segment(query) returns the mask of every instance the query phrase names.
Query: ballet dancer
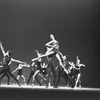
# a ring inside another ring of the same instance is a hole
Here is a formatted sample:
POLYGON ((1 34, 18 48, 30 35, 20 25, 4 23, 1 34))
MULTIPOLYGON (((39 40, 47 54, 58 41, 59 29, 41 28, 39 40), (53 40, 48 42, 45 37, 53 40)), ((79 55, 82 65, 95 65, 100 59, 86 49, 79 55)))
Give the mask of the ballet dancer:
POLYGON ((80 60, 78 56, 76 58, 76 64, 73 63, 75 62, 69 62, 70 66, 71 65, 69 69, 69 75, 72 76, 74 83, 74 87, 75 89, 78 85, 78 83, 80 88, 81 86, 81 80, 80 79, 81 75, 81 71, 80 70, 81 66, 85 67, 85 65, 80 63, 80 60))
MULTIPOLYGON (((55 39, 53 34, 52 34, 50 35, 51 41, 45 44, 46 50, 47 50, 46 53, 41 55, 40 57, 51 56, 52 54, 52 57, 49 58, 52 58, 54 56, 56 56, 57 60, 58 59, 60 66, 58 67, 63 67, 64 70, 67 74, 68 72, 64 67, 62 61, 63 57, 64 57, 62 53, 60 52, 59 45, 58 41, 55 39)), ((31 59, 34 60, 36 59, 31 59)), ((48 60, 49 60, 49 59, 48 58, 48 60)))
MULTIPOLYGON (((52 73, 53 75, 53 79, 54 77, 53 82, 53 87, 55 87, 56 75, 55 67, 54 66, 54 62, 53 58, 55 54, 54 55, 54 51, 53 53, 46 54, 48 55, 44 54, 39 54, 38 50, 37 53, 38 57, 37 58, 39 63, 41 60, 41 58, 46 56, 47 58, 48 64, 46 69, 47 77, 46 83, 46 87, 47 89, 50 84, 50 79, 52 73)), ((35 75, 36 75, 41 72, 42 74, 42 70, 40 65, 39 70, 37 70, 37 71, 34 76, 35 78, 35 75)), ((37 59, 35 58, 33 59, 31 60, 33 61, 37 59)))
POLYGON ((55 54, 51 54, 47 56, 48 65, 47 66, 47 72, 48 76, 47 77, 46 87, 47 89, 50 84, 50 80, 51 81, 50 79, 52 74, 53 76, 53 87, 55 88, 56 79, 57 75, 56 77, 56 72, 54 64, 54 57, 53 59, 54 55, 55 54))
MULTIPOLYGON (((46 52, 46 53, 41 55, 40 57, 43 57, 51 55, 57 56, 55 57, 58 59, 60 66, 64 67, 63 66, 62 61, 61 62, 61 57, 63 57, 62 53, 60 51, 59 46, 59 42, 55 39, 53 34, 51 34, 50 37, 51 41, 45 44, 46 52)), ((34 59, 31 60, 34 61, 34 59)))
POLYGON ((3 60, 2 65, 3 63, 3 66, 1 70, 0 71, 0 75, 3 74, 5 74, 1 77, 0 78, 0 82, 2 78, 8 73, 18 84, 20 87, 20 85, 16 77, 12 74, 10 69, 10 65, 12 61, 20 63, 24 63, 26 62, 22 62, 18 60, 16 60, 12 58, 11 57, 12 53, 11 50, 9 50, 6 52, 5 53, 4 49, 2 45, 2 42, 0 42, 0 47, 4 57, 3 60))
POLYGON ((16 73, 14 72, 18 71, 17 75, 17 79, 18 81, 20 77, 24 79, 23 80, 22 82, 26 83, 25 80, 25 78, 23 74, 22 75, 22 71, 23 67, 30 67, 30 65, 25 63, 21 64, 23 63, 17 63, 17 67, 18 66, 12 73, 16 73))
MULTIPOLYGON (((28 86, 30 80, 33 76, 37 70, 37 65, 36 67, 35 63, 34 61, 30 67, 30 73, 27 83, 28 86)), ((39 85, 42 86, 42 85, 39 80, 37 76, 35 76, 35 78, 39 85)), ((34 83, 32 80, 32 85, 33 87, 34 83)))
MULTIPOLYGON (((58 75, 57 75, 58 77, 57 76, 56 87, 58 87, 58 84, 59 84, 60 80, 61 77, 63 77, 66 80, 67 85, 70 85, 73 88, 74 86, 72 78, 71 78, 68 73, 66 73, 66 71, 63 69, 63 67, 58 67, 58 75)), ((65 69, 67 67, 67 63, 68 63, 67 58, 66 56, 63 56, 63 65, 65 69)), ((66 69, 67 70, 67 69, 66 69)), ((68 71, 67 71, 68 72, 68 71)))
MULTIPOLYGON (((42 68, 42 64, 43 66, 42 61, 42 59, 38 56, 42 55, 37 51, 39 50, 36 50, 37 56, 38 59, 36 60, 35 58, 34 61, 36 61, 35 63, 37 67, 35 72, 33 76, 33 85, 35 80, 35 79, 37 76, 38 75, 45 81, 47 80, 40 74, 45 74, 46 72, 45 68, 42 68)), ((33 65, 34 62, 31 64, 33 65)), ((33 62, 33 59, 32 60, 33 62)))
POLYGON ((79 82, 79 87, 81 87, 81 78, 80 80, 81 76, 81 71, 80 70, 82 66, 85 67, 85 65, 80 63, 80 60, 78 55, 76 58, 76 66, 75 64, 76 70, 76 81, 75 86, 76 88, 79 82))
MULTIPOLYGON (((3 73, 1 77, 3 77, 5 75, 8 79, 7 80, 7 85, 11 84, 10 83, 9 80, 10 82, 10 77, 8 73, 6 73, 6 76, 5 74, 4 72, 4 74, 3 73)), ((1 69, 3 66, 3 65, 0 65, 1 69)), ((0 64, 2 64, 2 62, 0 62, 0 64)), ((1 82, 0 80, 0 84, 1 86, 1 82)))

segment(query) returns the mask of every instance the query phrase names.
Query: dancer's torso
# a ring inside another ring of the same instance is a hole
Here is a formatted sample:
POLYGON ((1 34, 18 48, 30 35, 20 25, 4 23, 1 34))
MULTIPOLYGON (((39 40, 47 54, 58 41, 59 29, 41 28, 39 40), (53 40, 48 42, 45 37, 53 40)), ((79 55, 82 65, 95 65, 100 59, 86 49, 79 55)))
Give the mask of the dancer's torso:
POLYGON ((11 57, 10 57, 6 55, 3 60, 3 66, 5 66, 9 64, 11 60, 11 57))
POLYGON ((22 75, 22 69, 20 69, 19 68, 17 76, 18 75, 22 75))
POLYGON ((41 71, 41 62, 37 61, 36 63, 37 67, 38 68, 36 69, 41 71))

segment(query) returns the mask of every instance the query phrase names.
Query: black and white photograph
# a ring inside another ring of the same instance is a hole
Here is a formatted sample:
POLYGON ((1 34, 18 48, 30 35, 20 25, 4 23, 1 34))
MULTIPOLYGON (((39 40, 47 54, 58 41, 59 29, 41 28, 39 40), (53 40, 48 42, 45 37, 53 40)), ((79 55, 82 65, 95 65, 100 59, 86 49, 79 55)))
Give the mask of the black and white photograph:
POLYGON ((0 100, 100 100, 100 46, 99 42, 100 36, 99 37, 100 31, 100 1, 98 0, 0 0, 0 100))

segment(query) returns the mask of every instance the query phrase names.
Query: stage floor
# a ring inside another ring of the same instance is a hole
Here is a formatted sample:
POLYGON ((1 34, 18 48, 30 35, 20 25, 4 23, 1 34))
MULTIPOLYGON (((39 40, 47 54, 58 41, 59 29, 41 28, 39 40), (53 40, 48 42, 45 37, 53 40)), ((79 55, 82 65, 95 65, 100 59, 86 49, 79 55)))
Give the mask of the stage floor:
POLYGON ((6 88, 10 89, 8 88, 13 89, 29 89, 34 90, 32 89, 43 90, 53 90, 60 91, 58 90, 63 91, 71 91, 69 90, 74 91, 89 91, 100 92, 100 88, 94 88, 80 87, 82 88, 79 87, 73 88, 65 86, 60 86, 56 88, 54 88, 51 86, 50 85, 47 89, 46 86, 32 85, 34 86, 30 85, 23 85, 23 84, 20 86, 16 84, 11 84, 13 85, 9 84, 11 85, 2 84, 1 83, 0 88, 2 88, 6 89, 4 88, 8 89, 6 88))
POLYGON ((21 85, 20 88, 17 84, 11 85, 1 84, 0 87, 0 100, 100 100, 100 89, 98 88, 88 88, 84 87, 78 88, 62 87, 61 86, 57 88, 56 88, 51 87, 53 86, 46 88, 46 86, 42 86, 34 85, 35 86, 29 85, 21 85))

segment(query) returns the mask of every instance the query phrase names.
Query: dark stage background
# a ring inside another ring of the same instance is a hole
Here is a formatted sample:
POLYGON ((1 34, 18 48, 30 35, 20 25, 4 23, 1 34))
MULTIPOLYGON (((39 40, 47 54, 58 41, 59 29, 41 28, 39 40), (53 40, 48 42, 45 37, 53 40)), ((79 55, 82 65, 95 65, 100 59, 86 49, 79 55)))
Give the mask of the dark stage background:
MULTIPOLYGON (((69 60, 71 60, 75 62, 75 57, 78 55, 80 58, 82 63, 86 64, 86 68, 81 68, 82 74, 82 86, 85 87, 100 87, 100 66, 99 62, 100 58, 99 51, 100 50, 99 43, 99 10, 100 12, 99 5, 99 0, 0 0, 0 41, 2 41, 5 51, 9 50, 9 49, 13 51, 13 53, 12 57, 16 59, 18 59, 22 61, 25 61, 30 64, 32 58, 36 57, 35 49, 36 50, 37 49, 42 53, 44 53, 44 44, 50 40, 49 36, 50 34, 54 34, 55 38, 59 41, 60 45, 60 49, 63 54, 68 54, 69 56, 69 60)), ((23 73, 25 76, 27 81, 29 75, 30 69, 26 68, 23 69, 23 73)), ((11 70, 13 70, 16 68, 16 64, 14 62, 11 66, 11 70)), ((2 53, 0 50, 0 61, 2 61, 3 55, 2 57, 2 53)), ((65 85, 65 81, 62 79, 61 85, 65 85)), ((5 77, 2 81, 2 82, 6 82, 6 78, 5 77)), ((13 82, 13 79, 11 79, 11 82, 13 82)), ((16 75, 16 73, 13 74, 16 75)))

